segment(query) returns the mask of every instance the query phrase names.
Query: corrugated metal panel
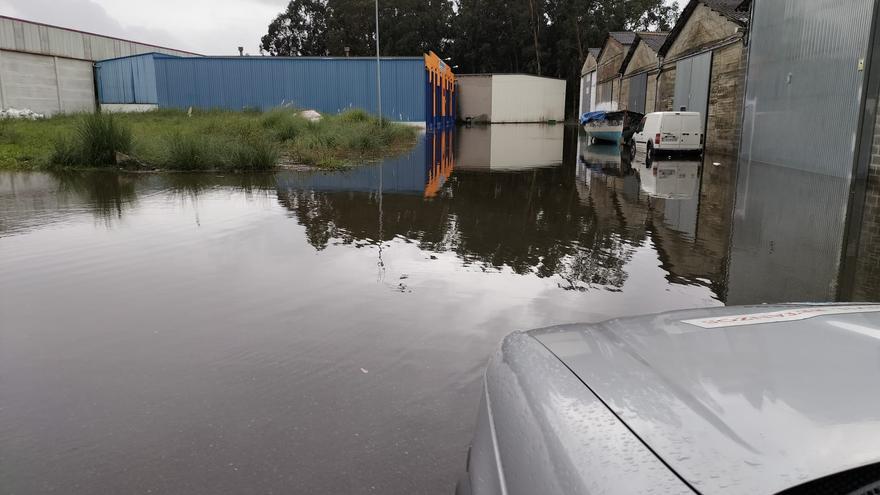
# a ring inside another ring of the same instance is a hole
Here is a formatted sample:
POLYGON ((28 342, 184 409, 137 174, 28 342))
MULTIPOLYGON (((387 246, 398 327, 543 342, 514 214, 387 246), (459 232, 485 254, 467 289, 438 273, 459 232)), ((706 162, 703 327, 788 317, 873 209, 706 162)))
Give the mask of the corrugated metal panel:
POLYGON ((647 73, 642 73, 629 79, 628 110, 640 113, 644 113, 645 109, 647 86, 647 73))
POLYGON ((728 304, 748 304, 758 302, 824 301, 835 300, 841 256, 849 183, 847 179, 797 170, 780 166, 752 163, 747 169, 740 169, 738 176, 737 195, 730 252, 728 304))
POLYGON ((741 153, 744 162, 757 161, 846 178, 852 176, 853 160, 864 72, 858 70, 859 60, 866 57, 869 34, 874 5, 873 0, 756 0, 753 5, 754 20, 750 30, 749 62, 741 153))
POLYGON ((711 52, 701 54, 681 60, 676 63, 676 77, 673 109, 677 111, 683 108, 687 111, 700 112, 704 130, 706 125, 709 86, 711 71, 711 52))
MULTIPOLYGON (((324 113, 336 113, 353 108, 376 112, 376 62, 370 59, 341 58, 337 59, 252 57, 208 58, 159 58, 155 60, 158 103, 160 107, 186 108, 190 106, 198 108, 220 108, 238 110, 245 108, 269 109, 287 102, 301 108, 312 108, 324 113)), ((386 118, 402 121, 425 121, 425 66, 422 58, 396 58, 381 60, 383 114, 386 118)))
POLYGON ((154 52, 183 56, 193 54, 187 52, 139 43, 53 26, 0 16, 0 49, 12 50, 46 55, 89 60, 93 61, 129 55, 154 52))
POLYGON ((107 60, 95 64, 98 73, 97 84, 100 103, 129 104, 158 104, 156 83, 155 54, 143 55, 107 60))

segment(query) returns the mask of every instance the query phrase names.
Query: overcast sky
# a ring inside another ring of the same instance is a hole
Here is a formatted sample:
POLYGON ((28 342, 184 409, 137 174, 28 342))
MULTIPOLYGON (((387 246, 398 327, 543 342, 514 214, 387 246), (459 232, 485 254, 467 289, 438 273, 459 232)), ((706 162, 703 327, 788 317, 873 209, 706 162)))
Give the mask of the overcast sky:
POLYGON ((258 54, 259 39, 266 31, 268 24, 287 5, 287 0, 0 0, 0 14, 157 45, 186 50, 208 55, 237 54, 237 47, 242 46, 252 55, 258 54))

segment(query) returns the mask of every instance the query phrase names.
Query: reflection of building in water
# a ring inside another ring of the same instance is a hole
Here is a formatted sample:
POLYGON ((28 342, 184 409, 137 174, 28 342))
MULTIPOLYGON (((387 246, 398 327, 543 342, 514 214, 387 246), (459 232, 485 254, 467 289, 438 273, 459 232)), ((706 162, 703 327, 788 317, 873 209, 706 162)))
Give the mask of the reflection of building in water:
POLYGON ((412 150, 400 156, 384 160, 379 164, 353 167, 343 171, 286 171, 276 174, 277 185, 279 189, 309 189, 317 191, 354 191, 371 192, 379 190, 380 182, 384 193, 393 193, 416 194, 428 197, 435 195, 452 172, 455 162, 452 150, 454 130, 426 133, 412 150))
MULTIPOLYGON (((690 198, 678 199, 651 196, 639 183, 639 175, 655 177, 643 161, 632 162, 633 170, 638 170, 639 174, 616 176, 588 166, 582 162, 578 164, 577 178, 580 201, 588 201, 605 220, 630 233, 634 239, 650 240, 656 249, 663 267, 669 273, 668 278, 671 282, 708 285, 722 301, 725 296, 727 249, 729 238, 729 221, 733 200, 732 185, 735 172, 731 164, 714 168, 711 164, 718 157, 707 157, 705 163, 709 164, 701 174, 701 164, 692 162, 665 162, 689 177, 694 174, 690 198)), ((652 188, 658 187, 655 179, 652 188)))
POLYGON ((844 236, 844 227, 848 197, 849 180, 842 178, 753 162, 742 170, 739 178, 730 257, 729 303, 737 303, 835 300, 836 296, 844 236))
POLYGON ((639 174, 641 190, 649 196, 649 202, 654 198, 663 200, 662 205, 664 223, 673 229, 686 234, 691 237, 695 237, 699 198, 697 194, 699 185, 701 161, 672 160, 666 161, 653 161, 651 168, 635 167, 639 174))
POLYGON ((278 190, 278 201, 293 213, 305 230, 309 242, 319 250, 331 244, 372 244, 400 237, 416 242, 424 250, 454 253, 462 260, 489 269, 509 268, 516 273, 561 278, 560 287, 570 290, 586 290, 593 287, 620 288, 627 278, 626 267, 640 241, 628 232, 619 232, 617 219, 613 212, 578 201, 573 177, 561 166, 532 169, 529 173, 511 172, 488 173, 456 170, 455 180, 447 181, 433 200, 426 201, 420 195, 385 192, 382 196, 383 221, 381 232, 376 219, 379 197, 371 192, 316 190, 293 187, 278 190))
POLYGON ((425 153, 425 163, 429 165, 428 172, 428 181, 425 188, 424 197, 432 197, 436 195, 445 182, 449 177, 454 167, 453 142, 454 132, 438 132, 428 133, 425 138, 426 142, 425 153))
POLYGON ((563 162, 563 146, 565 125, 519 124, 500 124, 496 125, 466 127, 458 130, 456 153, 456 169, 473 170, 511 170, 559 165, 563 162))

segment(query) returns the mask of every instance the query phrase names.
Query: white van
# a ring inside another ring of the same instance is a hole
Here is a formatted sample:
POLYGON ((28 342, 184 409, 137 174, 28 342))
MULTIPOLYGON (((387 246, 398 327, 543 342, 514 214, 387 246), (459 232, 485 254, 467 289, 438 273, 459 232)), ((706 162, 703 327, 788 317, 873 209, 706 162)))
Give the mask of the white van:
POLYGON ((633 147, 633 154, 637 151, 645 152, 648 157, 652 157, 656 151, 674 152, 700 152, 703 148, 704 137, 702 130, 702 123, 699 112, 656 112, 645 115, 635 130, 631 143, 633 147))

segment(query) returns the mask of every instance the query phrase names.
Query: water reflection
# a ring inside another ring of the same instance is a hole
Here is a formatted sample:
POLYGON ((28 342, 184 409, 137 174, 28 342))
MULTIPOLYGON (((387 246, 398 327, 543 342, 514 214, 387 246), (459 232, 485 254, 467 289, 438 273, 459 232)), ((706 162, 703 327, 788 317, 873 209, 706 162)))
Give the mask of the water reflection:
POLYGON ((477 126, 467 128, 460 134, 456 149, 456 167, 463 170, 481 170, 512 171, 540 167, 561 165, 563 161, 565 126, 561 125, 503 124, 499 125, 477 126))
POLYGON ((445 490, 460 471, 486 355, 512 330, 699 306, 845 294, 827 289, 845 285, 862 300, 878 298, 878 208, 865 210, 863 235, 856 241, 842 232, 841 185, 771 168, 752 168, 737 175, 736 162, 724 156, 648 162, 617 147, 591 146, 561 126, 495 126, 428 135, 411 151, 383 162, 341 171, 289 171, 255 175, 82 173, 78 174, 0 173, 0 393, 5 405, 0 409, 1 485, 21 494, 62 486, 72 493, 173 492, 186 483, 198 483, 204 491, 349 492, 366 485, 386 494, 445 490), (839 261, 854 245, 862 255, 839 261))

